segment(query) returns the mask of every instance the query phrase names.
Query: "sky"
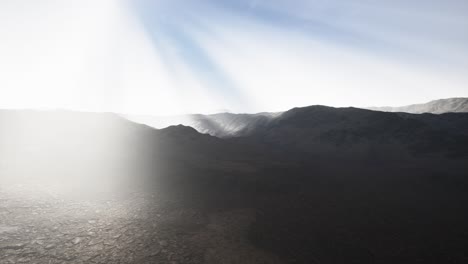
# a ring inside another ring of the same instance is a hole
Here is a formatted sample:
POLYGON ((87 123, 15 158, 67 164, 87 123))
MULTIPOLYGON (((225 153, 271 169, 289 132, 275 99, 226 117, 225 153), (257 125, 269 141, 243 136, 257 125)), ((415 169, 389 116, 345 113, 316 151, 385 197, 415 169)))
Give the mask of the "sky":
POLYGON ((0 108, 68 109, 86 111, 101 111, 131 114, 162 115, 193 113, 282 111, 294 107, 318 104, 340 107, 398 106, 451 97, 468 97, 468 2, 464 0, 353 0, 196 0, 1 0, 0 5, 0 108))

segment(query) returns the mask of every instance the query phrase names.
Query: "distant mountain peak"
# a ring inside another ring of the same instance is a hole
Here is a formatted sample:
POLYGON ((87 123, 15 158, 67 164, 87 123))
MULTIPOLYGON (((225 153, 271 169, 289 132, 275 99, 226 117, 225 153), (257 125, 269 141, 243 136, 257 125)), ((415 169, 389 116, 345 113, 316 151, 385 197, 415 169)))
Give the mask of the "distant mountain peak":
POLYGON ((368 109, 372 110, 388 112, 402 112, 418 114, 425 113, 429 113, 438 114, 454 112, 455 113, 468 112, 468 98, 462 97, 457 97, 455 98, 451 98, 434 100, 426 103, 409 105, 405 106, 395 107, 369 107, 368 109))
POLYGON ((160 132, 167 134, 176 135, 195 135, 200 133, 195 129, 192 127, 179 124, 179 125, 170 126, 166 128, 160 130, 160 132))

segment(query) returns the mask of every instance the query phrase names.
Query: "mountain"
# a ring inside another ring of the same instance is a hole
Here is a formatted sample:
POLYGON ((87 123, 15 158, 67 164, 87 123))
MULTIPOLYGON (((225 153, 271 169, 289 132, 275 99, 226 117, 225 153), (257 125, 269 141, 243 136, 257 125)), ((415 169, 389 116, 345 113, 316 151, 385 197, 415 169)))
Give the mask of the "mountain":
MULTIPOLYGON (((194 114, 190 115, 168 116, 123 115, 123 117, 134 122, 141 123, 156 128, 164 128, 173 125, 183 125, 195 128, 198 132, 222 138, 237 137, 249 135, 255 130, 267 127, 268 125, 282 115, 285 112, 276 112, 272 113, 266 112, 254 114, 244 114, 222 113, 208 115, 194 114)), ((432 101, 424 104, 418 104, 400 107, 371 107, 366 109, 376 111, 410 113, 416 114, 427 113, 439 114, 446 113, 463 113, 468 112, 468 98, 451 98, 432 101)))
POLYGON ((442 99, 431 101, 427 103, 419 104, 415 104, 406 106, 396 107, 371 107, 367 109, 380 111, 391 112, 402 112, 419 114, 422 113, 431 113, 436 114, 447 113, 468 112, 468 98, 449 98, 447 99, 442 99))
POLYGON ((0 168, 0 181, 18 181, 34 179, 39 182, 49 182, 60 181, 65 184, 78 186, 86 184, 83 188, 88 188, 92 185, 114 185, 121 188, 133 181, 137 183, 154 176, 155 167, 161 172, 172 169, 180 165, 190 168, 190 164, 205 163, 206 159, 211 159, 214 152, 222 158, 224 152, 229 152, 230 147, 223 143, 218 138, 199 133, 191 127, 179 126, 168 127, 160 130, 144 125, 133 123, 117 115, 109 113, 88 113, 64 111, 15 111, 1 110, 0 115, 0 156, 2 160, 0 168), (131 173, 135 179, 130 179, 131 173), (96 184, 100 179, 102 184, 96 184))
POLYGON ((55 180, 65 175, 70 179, 88 182, 95 178, 102 179, 105 184, 121 179, 120 186, 125 184, 131 171, 135 178, 151 179, 156 170, 162 174, 189 174, 198 171, 220 172, 224 174, 253 173, 279 164, 296 167, 311 158, 353 160, 410 160, 416 157, 434 157, 442 159, 462 159, 468 155, 468 114, 459 113, 418 115, 403 113, 391 113, 352 108, 335 108, 323 106, 312 106, 292 109, 283 113, 250 115, 221 114, 209 116, 193 116, 194 122, 212 132, 226 131, 222 138, 200 133, 194 128, 181 125, 158 129, 131 122, 117 115, 106 113, 85 113, 61 111, 0 111, 0 155, 3 159, 3 180, 30 177, 55 180), (214 123, 223 125, 214 127, 214 123))
POLYGON ((246 114, 218 113, 219 114, 205 115, 198 114, 175 116, 151 116, 125 115, 124 117, 132 121, 145 124, 157 128, 163 128, 172 125, 181 124, 187 126, 191 126, 201 133, 208 134, 222 138, 247 135, 252 130, 257 128, 263 126, 271 120, 280 115, 282 113, 268 113, 246 114))
POLYGON ((346 151, 351 151, 360 153, 381 148, 394 150, 396 155, 401 155, 403 150, 418 153, 442 152, 453 155, 464 155, 468 153, 464 147, 468 144, 466 130, 468 122, 468 114, 421 115, 383 112, 354 108, 335 108, 323 106, 309 106, 311 107, 295 108, 285 112, 276 118, 271 120, 263 126, 250 130, 247 135, 255 140, 290 148, 296 148, 308 152, 319 152, 330 151, 342 153, 346 151))
POLYGON ((15 178, 31 174, 59 177, 64 174, 72 178, 76 175, 87 175, 89 180, 98 174, 103 179, 108 176, 107 181, 116 175, 126 180, 129 172, 137 172, 134 177, 151 178, 154 170, 171 174, 175 171, 184 173, 196 170, 224 171, 229 168, 229 173, 254 172, 261 168, 275 166, 280 163, 295 166, 312 157, 352 160, 379 160, 397 159, 410 160, 414 157, 434 157, 442 159, 462 159, 468 155, 468 114, 458 113, 417 115, 413 114, 381 112, 354 108, 335 108, 323 106, 312 106, 292 109, 279 114, 240 115, 224 114, 208 116, 194 116, 194 122, 206 128, 214 123, 223 124, 210 131, 231 131, 222 138, 200 133, 194 128, 181 125, 158 129, 131 122, 117 115, 108 114, 50 111, 0 111, 0 154, 3 158, 3 169, 8 170, 3 174, 15 178))

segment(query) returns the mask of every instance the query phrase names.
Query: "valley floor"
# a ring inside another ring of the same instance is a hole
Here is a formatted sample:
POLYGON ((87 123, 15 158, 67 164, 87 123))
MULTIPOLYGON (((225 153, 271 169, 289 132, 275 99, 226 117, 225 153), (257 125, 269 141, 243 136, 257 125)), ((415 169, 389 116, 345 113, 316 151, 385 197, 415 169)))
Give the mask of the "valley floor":
POLYGON ((190 209, 168 209, 157 203, 155 197, 134 194, 125 197, 87 200, 65 198, 51 190, 32 186, 15 185, 0 188, 0 263, 165 263, 281 263, 278 259, 252 246, 246 238, 247 228, 254 218, 254 212, 250 209, 238 209, 226 212, 206 213, 190 209))

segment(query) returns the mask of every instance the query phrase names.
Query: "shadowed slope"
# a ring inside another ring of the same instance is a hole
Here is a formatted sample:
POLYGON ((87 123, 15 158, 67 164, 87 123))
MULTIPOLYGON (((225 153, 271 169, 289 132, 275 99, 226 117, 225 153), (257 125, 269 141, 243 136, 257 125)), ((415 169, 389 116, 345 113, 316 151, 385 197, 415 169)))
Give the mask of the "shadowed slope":
POLYGON ((468 155, 465 147, 468 143, 468 138, 464 129, 468 121, 468 114, 448 115, 444 116, 430 115, 416 115, 380 112, 354 108, 334 108, 323 106, 311 106, 302 108, 295 108, 284 113, 272 120, 266 125, 252 130, 249 135, 253 140, 281 146, 287 149, 294 148, 298 150, 309 152, 328 152, 356 154, 372 151, 396 151, 395 156, 409 153, 420 155, 424 155, 437 153, 451 155, 468 155))

